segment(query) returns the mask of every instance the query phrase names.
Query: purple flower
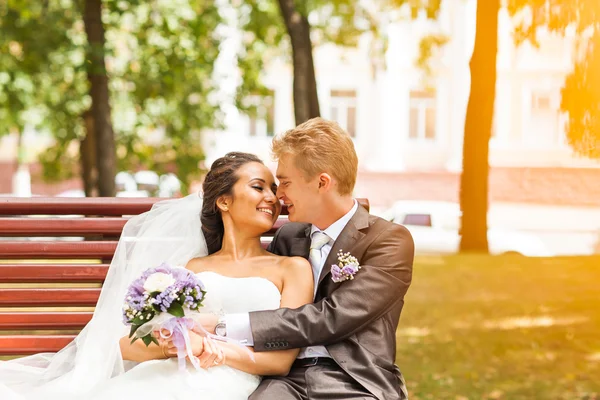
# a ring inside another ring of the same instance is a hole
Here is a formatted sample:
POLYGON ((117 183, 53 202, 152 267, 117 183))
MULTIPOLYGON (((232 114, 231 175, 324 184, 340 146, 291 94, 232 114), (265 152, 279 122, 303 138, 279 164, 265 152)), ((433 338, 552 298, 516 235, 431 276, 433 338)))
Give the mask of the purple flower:
POLYGON ((342 268, 342 272, 347 275, 352 276, 358 272, 359 266, 356 264, 352 263, 347 265, 342 268))
POLYGON ((338 264, 333 264, 331 267, 332 280, 337 283, 339 283, 348 280, 354 279, 355 274, 360 270, 360 266, 357 259, 349 253, 345 253, 340 249, 338 252, 338 264))
POLYGON ((139 278, 132 282, 127 291, 125 302, 123 309, 123 319, 126 324, 143 324, 147 322, 159 313, 168 311, 174 303, 180 305, 179 310, 183 309, 197 310, 201 307, 206 292, 203 284, 197 276, 192 272, 183 268, 172 268, 163 262, 159 267, 147 269, 139 278), (173 283, 161 292, 156 291, 150 293, 144 289, 144 284, 150 276, 156 273, 168 274, 174 279, 173 283), (145 316, 144 320, 140 320, 141 315, 145 316))
POLYGON ((343 280, 343 273, 339 266, 335 264, 334 263, 331 267, 331 272, 333 281, 335 282, 339 282, 343 280))

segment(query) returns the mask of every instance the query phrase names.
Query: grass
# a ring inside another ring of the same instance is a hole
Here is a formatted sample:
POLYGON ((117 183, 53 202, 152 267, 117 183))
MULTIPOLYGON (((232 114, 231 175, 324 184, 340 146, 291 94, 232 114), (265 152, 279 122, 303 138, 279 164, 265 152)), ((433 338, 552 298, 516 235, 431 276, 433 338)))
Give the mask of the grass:
POLYGON ((477 400, 481 399, 534 400, 600 400, 600 257, 583 257, 538 259, 510 256, 459 255, 446 257, 418 257, 415 262, 413 282, 408 294, 397 334, 398 351, 397 362, 406 378, 411 400, 477 400))
POLYGON ((567 257, 543 259, 508 256, 459 255, 447 257, 420 257, 415 261, 413 282, 407 296, 397 335, 398 345, 397 362, 407 382, 411 400, 436 399, 464 400, 469 399, 588 399, 600 399, 600 257, 567 257))

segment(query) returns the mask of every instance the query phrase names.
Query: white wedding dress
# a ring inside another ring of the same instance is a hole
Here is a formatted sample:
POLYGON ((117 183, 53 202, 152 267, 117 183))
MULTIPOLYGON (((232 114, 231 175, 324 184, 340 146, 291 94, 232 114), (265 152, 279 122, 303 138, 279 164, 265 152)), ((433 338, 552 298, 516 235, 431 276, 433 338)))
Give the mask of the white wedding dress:
MULTIPOLYGON (((145 400, 185 400, 196 399, 219 400, 246 400, 260 382, 260 377, 225 366, 220 366, 197 370, 188 362, 187 371, 179 372, 177 358, 165 359, 141 362, 122 374, 108 380, 83 395, 72 396, 54 392, 51 385, 47 385, 24 396, 11 397, 9 392, 3 392, 0 384, 1 400, 23 399, 34 400, 65 399, 74 400, 114 400, 139 398, 145 400)), ((207 291, 203 311, 236 313, 275 309, 280 307, 281 294, 275 284, 265 278, 255 277, 234 278, 207 271, 197 274, 205 285, 207 291)), ((73 390, 80 393, 87 391, 73 390)))
MULTIPOLYGON (((236 370, 227 366, 220 366, 197 370, 188 362, 188 373, 181 373, 178 369, 177 358, 165 360, 154 360, 140 363, 125 373, 110 380, 89 398, 96 400, 106 400, 139 398, 146 400, 187 400, 192 399, 246 400, 260 382, 260 377, 236 370)), ((207 292, 203 311, 231 313, 239 313, 280 308, 281 295, 277 288, 271 281, 261 277, 232 278, 212 272, 202 272, 197 275, 204 282, 207 292)))
MULTIPOLYGON (((9 361, 0 361, 0 400, 119 400, 123 399, 164 400, 172 399, 245 400, 255 389, 260 381, 260 377, 222 366, 197 371, 190 365, 186 371, 179 372, 177 359, 159 360, 138 363, 122 360, 118 341, 130 331, 122 322, 123 300, 130 284, 146 270, 165 263, 171 266, 185 266, 190 259, 209 255, 200 220, 203 200, 197 192, 180 199, 170 199, 156 203, 151 210, 129 219, 124 228, 108 272, 92 319, 73 341, 57 353, 42 353, 9 361)), ((259 277, 233 278, 210 272, 202 272, 197 275, 204 282, 207 291, 202 311, 237 313, 280 308, 281 296, 276 286, 269 280, 259 277)))

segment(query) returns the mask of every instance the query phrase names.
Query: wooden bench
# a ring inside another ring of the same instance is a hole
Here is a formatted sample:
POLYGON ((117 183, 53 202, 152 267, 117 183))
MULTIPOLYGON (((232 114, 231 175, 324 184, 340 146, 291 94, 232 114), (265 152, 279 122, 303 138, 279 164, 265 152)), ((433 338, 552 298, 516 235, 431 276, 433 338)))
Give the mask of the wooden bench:
MULTIPOLYGON (((8 198, 0 198, 0 357, 7 358, 43 352, 56 352, 69 343, 90 319, 123 227, 129 217, 149 210, 155 202, 165 200, 157 198, 8 198)), ((274 228, 265 235, 263 246, 267 246, 276 229, 288 221, 285 207, 274 228)), ((359 203, 369 211, 368 200, 359 198, 359 203)))

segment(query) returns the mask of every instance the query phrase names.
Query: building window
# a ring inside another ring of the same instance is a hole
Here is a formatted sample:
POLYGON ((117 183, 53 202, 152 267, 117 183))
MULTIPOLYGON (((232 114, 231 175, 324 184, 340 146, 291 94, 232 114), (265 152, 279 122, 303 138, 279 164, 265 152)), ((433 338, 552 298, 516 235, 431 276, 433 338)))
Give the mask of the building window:
POLYGON ((250 109, 249 115, 249 136, 274 136, 275 128, 274 129, 275 115, 274 92, 270 89, 267 95, 259 95, 249 96, 248 101, 250 109))
POLYGON ((530 119, 527 131, 523 135, 527 144, 534 146, 555 146, 561 144, 564 136, 561 128, 559 106, 559 92, 552 93, 541 91, 532 91, 531 96, 530 119))
POLYGON ((422 91, 411 91, 410 96, 409 130, 409 138, 415 140, 436 140, 436 118, 435 97, 435 93, 422 91))
POLYGON ((348 132, 351 137, 356 137, 357 117, 357 99, 356 90, 331 90, 330 97, 331 95, 331 119, 337 122, 342 128, 348 132))

